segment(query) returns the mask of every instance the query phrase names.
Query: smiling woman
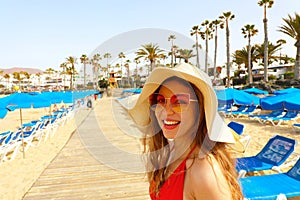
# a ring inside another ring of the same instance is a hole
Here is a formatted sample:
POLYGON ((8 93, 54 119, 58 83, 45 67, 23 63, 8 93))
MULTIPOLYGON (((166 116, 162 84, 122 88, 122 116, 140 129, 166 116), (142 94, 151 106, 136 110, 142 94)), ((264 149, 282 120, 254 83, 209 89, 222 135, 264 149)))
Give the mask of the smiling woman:
POLYGON ((147 158, 146 163, 146 167, 150 186, 149 190, 151 199, 170 199, 174 200, 191 199, 242 199, 243 196, 237 180, 237 174, 234 167, 234 163, 225 147, 226 143, 233 143, 234 140, 226 125, 217 113, 217 99, 208 76, 199 69, 189 64, 184 63, 172 68, 155 68, 148 78, 138 99, 133 107, 129 109, 129 113, 138 126, 145 127, 145 135, 143 141, 145 153, 147 158))

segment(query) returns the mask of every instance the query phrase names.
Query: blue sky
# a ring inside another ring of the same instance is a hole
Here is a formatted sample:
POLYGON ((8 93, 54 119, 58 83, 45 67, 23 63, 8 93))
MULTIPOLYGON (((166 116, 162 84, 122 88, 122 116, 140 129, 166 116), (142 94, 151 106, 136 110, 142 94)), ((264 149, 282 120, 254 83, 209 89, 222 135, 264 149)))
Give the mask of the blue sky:
MULTIPOLYGON (((192 27, 201 23, 205 20, 213 20, 226 11, 230 11, 237 16, 230 24, 231 36, 231 52, 245 46, 247 42, 241 34, 241 28, 247 24, 254 24, 260 33, 252 38, 253 43, 262 43, 264 39, 262 18, 263 14, 263 8, 257 5, 258 0, 212 0, 208 1, 200 0, 187 0, 183 1, 175 0, 154 0, 150 1, 140 0, 81 0, 22 0, 6 1, 2 0, 0 10, 0 22, 1 26, 0 41, 0 68, 21 67, 28 67, 44 69, 51 67, 58 70, 60 65, 69 55, 79 58, 83 53, 88 55, 104 42, 115 36, 124 32, 145 28, 153 28, 166 29, 178 32, 194 40, 189 34, 192 27)), ((282 17, 286 18, 289 14, 293 15, 300 7, 300 0, 275 0, 273 7, 268 12, 269 41, 274 43, 279 39, 285 39, 288 43, 282 48, 282 53, 293 57, 296 53, 294 41, 284 34, 277 31, 279 26, 283 24, 282 17)), ((226 60, 225 43, 225 31, 220 29, 219 34, 218 65, 224 65, 226 60)), ((213 42, 209 43, 210 52, 209 56, 213 58, 213 42)), ((204 41, 199 42, 204 48, 204 41)))

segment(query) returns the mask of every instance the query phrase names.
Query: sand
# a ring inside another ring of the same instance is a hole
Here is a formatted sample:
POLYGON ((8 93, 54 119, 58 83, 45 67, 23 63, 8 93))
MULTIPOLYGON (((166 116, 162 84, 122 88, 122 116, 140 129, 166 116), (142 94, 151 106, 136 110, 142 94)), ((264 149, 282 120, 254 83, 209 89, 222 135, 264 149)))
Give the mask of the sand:
MULTIPOLYGON (((26 153, 26 157, 23 159, 21 152, 13 161, 0 163, 0 199, 22 199, 23 195, 27 192, 43 171, 68 141, 77 126, 88 114, 91 111, 85 108, 80 111, 75 123, 74 119, 68 120, 66 124, 58 129, 56 134, 52 137, 38 146, 36 147, 30 147, 26 153)), ((237 157, 250 156, 257 154, 272 136, 276 135, 276 134, 296 139, 298 142, 300 139, 300 133, 293 130, 291 124, 295 122, 291 122, 288 124, 284 124, 276 127, 270 124, 260 124, 255 120, 251 120, 245 117, 238 118, 240 119, 228 118, 223 119, 227 122, 234 121, 245 124, 245 130, 243 134, 251 135, 251 141, 249 147, 245 153, 236 153, 233 155, 237 157)), ((9 113, 5 119, 0 121, 0 125, 1 131, 10 130, 15 130, 19 125, 19 110, 9 113)), ((32 120, 37 119, 42 115, 49 112, 49 108, 45 108, 41 109, 23 109, 23 123, 32 120)), ((295 152, 300 153, 300 146, 297 146, 295 152)), ((110 127, 114 129, 118 127, 110 127)))

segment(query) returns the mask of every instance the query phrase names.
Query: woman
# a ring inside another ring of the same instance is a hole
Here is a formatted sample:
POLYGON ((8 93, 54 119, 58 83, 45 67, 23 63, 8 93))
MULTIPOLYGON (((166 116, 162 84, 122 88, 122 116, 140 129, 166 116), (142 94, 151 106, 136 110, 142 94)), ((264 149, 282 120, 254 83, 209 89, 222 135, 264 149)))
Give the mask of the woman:
POLYGON ((237 179, 237 174, 235 170, 234 163, 227 152, 225 147, 226 143, 233 143, 234 139, 227 127, 220 117, 217 112, 217 99, 208 76, 204 72, 193 66, 185 63, 177 65, 175 68, 156 68, 148 78, 140 95, 136 103, 129 111, 129 113, 138 126, 147 127, 146 135, 143 140, 144 150, 147 155, 147 161, 148 178, 150 185, 149 192, 152 199, 207 199, 211 200, 216 199, 234 199, 239 200, 243 198, 237 179))

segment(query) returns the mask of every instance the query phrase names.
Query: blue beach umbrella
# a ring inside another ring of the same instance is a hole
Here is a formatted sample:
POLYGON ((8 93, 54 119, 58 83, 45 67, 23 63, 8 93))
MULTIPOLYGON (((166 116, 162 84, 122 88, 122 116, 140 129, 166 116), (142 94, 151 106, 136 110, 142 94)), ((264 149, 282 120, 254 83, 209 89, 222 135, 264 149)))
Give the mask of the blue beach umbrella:
POLYGON ((272 96, 264 98, 261 98, 260 102, 262 109, 269 110, 281 110, 285 109, 290 110, 300 110, 300 100, 299 102, 300 96, 300 91, 297 92, 289 93, 288 93, 280 95, 272 96))
POLYGON ((247 89, 241 90, 250 94, 263 94, 264 95, 268 94, 268 92, 257 88, 249 88, 247 89))
MULTIPOLYGON (((20 109, 20 120, 21 128, 23 124, 22 113, 22 109, 27 108, 36 108, 49 107, 51 104, 50 99, 47 98, 38 93, 19 93, 19 92, 10 95, 1 99, 1 108, 5 107, 8 110, 20 109)), ((24 144, 23 138, 24 138, 23 132, 21 129, 22 139, 23 153, 23 157, 25 157, 24 144)), ((2 117, 5 117, 6 113, 5 115, 2 115, 2 117)))
POLYGON ((259 105, 259 97, 249 94, 241 90, 238 90, 230 88, 226 88, 225 90, 216 90, 216 94, 219 102, 220 104, 224 104, 233 103, 241 105, 259 105))
POLYGON ((292 88, 281 89, 283 90, 278 90, 273 92, 274 95, 280 95, 292 93, 296 92, 300 92, 300 89, 291 87, 292 88))

